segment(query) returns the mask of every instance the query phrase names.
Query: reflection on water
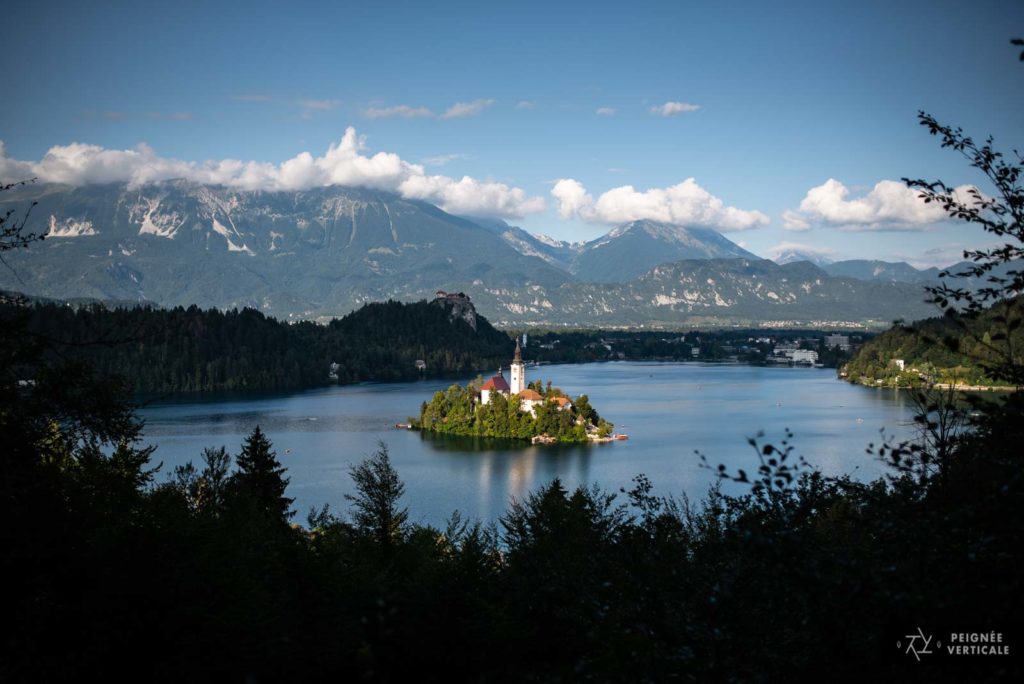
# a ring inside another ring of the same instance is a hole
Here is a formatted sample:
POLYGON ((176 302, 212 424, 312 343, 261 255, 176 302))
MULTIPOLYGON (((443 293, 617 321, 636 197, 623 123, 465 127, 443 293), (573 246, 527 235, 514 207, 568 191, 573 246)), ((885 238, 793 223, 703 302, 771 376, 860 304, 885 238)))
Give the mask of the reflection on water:
POLYGON ((829 474, 850 473, 865 480, 879 475, 883 467, 864 453, 869 442, 879 443, 879 429, 901 437, 911 433, 911 411, 902 394, 894 390, 862 388, 837 381, 832 370, 800 368, 760 368, 732 365, 616 362, 601 364, 549 366, 530 370, 531 378, 549 379, 573 395, 587 392, 594 407, 630 436, 630 441, 599 445, 531 445, 509 440, 441 436, 394 428, 418 412, 420 403, 452 380, 325 388, 293 394, 207 395, 200 400, 180 396, 144 407, 145 439, 159 446, 154 460, 165 462, 163 472, 186 460, 198 460, 203 447, 224 445, 236 453, 244 436, 258 423, 269 435, 291 479, 289 495, 295 497, 300 520, 311 506, 328 502, 341 509, 350 490, 349 467, 377 449, 379 441, 385 441, 405 484, 412 520, 441 524, 455 508, 472 517, 497 520, 511 497, 520 498, 558 476, 569 487, 595 483, 612 492, 629 485, 638 473, 649 475, 659 493, 702 498, 714 475, 701 467, 696 451, 706 454, 710 462, 749 469, 756 458, 745 439, 765 430, 765 441, 779 442, 786 427, 793 431, 795 450, 829 474))
POLYGON ((511 498, 522 499, 539 484, 558 478, 572 482, 585 483, 590 481, 590 465, 593 452, 610 445, 568 444, 542 445, 524 445, 523 441, 482 437, 446 436, 430 433, 416 433, 428 451, 443 454, 454 454, 456 467, 469 478, 475 476, 478 483, 478 503, 485 509, 487 502, 496 497, 498 501, 508 502, 511 498))

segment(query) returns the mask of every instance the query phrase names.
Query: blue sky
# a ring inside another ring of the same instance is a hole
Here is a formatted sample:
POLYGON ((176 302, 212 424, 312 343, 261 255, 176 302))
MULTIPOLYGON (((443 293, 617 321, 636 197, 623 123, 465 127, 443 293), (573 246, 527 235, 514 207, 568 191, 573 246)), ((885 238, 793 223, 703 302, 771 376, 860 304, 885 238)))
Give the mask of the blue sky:
POLYGON ((992 134, 1006 151, 1024 144, 1024 68, 1008 40, 1024 34, 1024 2, 559 3, 403 2, 321 3, 54 3, 37 0, 4 9, 6 59, 0 129, 9 174, 27 169, 84 182, 105 178, 96 165, 70 168, 85 156, 149 146, 141 157, 103 156, 105 173, 120 163, 159 167, 158 177, 188 167, 170 163, 229 159, 279 164, 309 151, 308 170, 282 180, 282 167, 244 176, 216 167, 240 187, 353 179, 433 201, 461 213, 497 213, 532 231, 572 240, 597 237, 623 218, 658 217, 714 227, 761 255, 788 241, 831 251, 833 258, 860 257, 948 264, 962 248, 987 242, 978 230, 945 224, 906 201, 896 186, 878 183, 923 175, 960 185, 981 181, 955 153, 942 149, 915 121, 921 108, 980 137, 992 134), (33 166, 59 145, 51 165, 33 166), (350 145, 338 144, 351 126, 350 145))

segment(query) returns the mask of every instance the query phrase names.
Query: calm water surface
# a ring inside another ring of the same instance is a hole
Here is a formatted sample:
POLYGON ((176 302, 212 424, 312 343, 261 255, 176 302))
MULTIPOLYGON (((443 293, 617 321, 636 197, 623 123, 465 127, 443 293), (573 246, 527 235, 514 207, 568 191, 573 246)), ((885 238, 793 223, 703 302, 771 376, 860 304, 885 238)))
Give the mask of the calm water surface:
POLYGON ((176 465, 192 460, 199 466, 202 448, 223 445, 236 454, 244 437, 257 423, 268 434, 291 480, 288 490, 302 523, 310 507, 329 502, 334 510, 346 508, 344 495, 352 491, 347 469, 375 450, 379 439, 388 443, 393 461, 407 487, 405 501, 413 521, 441 525, 455 508, 471 517, 494 521, 504 512, 510 497, 520 497, 559 476, 568 486, 595 483, 608 490, 628 489, 634 475, 646 473, 659 493, 702 498, 713 478, 694 451, 706 454, 710 463, 755 470, 757 461, 746 439, 764 430, 767 439, 778 444, 786 427, 793 431, 796 451, 828 474, 848 473, 865 480, 878 476, 885 468, 864 453, 868 444, 879 440, 879 429, 901 437, 911 434, 911 410, 903 395, 893 390, 863 388, 838 381, 833 370, 688 363, 619 362, 528 368, 528 379, 550 380, 571 395, 587 393, 596 409, 630 437, 629 441, 598 445, 533 446, 497 441, 438 437, 393 427, 419 412, 419 405, 452 380, 333 387, 290 394, 187 397, 152 404, 139 412, 146 421, 145 441, 159 446, 153 460, 164 462, 160 480, 176 465))

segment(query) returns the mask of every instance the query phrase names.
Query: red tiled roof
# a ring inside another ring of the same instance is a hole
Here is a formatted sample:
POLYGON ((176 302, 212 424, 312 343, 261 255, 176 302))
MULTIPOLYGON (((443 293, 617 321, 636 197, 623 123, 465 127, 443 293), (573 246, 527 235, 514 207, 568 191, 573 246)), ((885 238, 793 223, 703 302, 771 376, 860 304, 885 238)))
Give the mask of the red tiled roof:
POLYGON ((500 375, 491 377, 481 388, 481 390, 495 390, 507 392, 510 388, 507 382, 503 376, 500 375))
POLYGON ((543 397, 538 393, 531 389, 524 389, 519 393, 519 397, 523 400, 536 401, 542 401, 543 397))
POLYGON ((553 397, 552 401, 562 407, 563 407, 571 403, 569 399, 565 397, 553 397))

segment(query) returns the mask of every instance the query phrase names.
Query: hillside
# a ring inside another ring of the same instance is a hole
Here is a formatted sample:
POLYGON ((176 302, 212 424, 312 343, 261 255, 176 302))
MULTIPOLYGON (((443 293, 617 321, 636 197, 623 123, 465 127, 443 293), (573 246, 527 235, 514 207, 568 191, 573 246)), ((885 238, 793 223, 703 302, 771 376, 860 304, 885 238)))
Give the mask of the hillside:
POLYGON ((1024 296, 995 305, 976 318, 960 322, 948 317, 936 317, 916 322, 910 326, 897 326, 875 337, 858 350, 840 372, 851 382, 863 384, 909 387, 930 381, 940 383, 980 386, 998 386, 1009 384, 992 373, 993 367, 1011 358, 1019 365, 1023 360, 1020 350, 1024 349, 1024 331, 1020 324, 1024 311, 1024 296))
POLYGON ((864 280, 873 280, 914 283, 934 283, 938 280, 939 269, 935 268, 920 270, 904 262, 888 262, 876 260, 847 260, 826 264, 821 267, 832 276, 854 278, 864 280))
POLYGON ((27 308, 9 304, 0 306, 0 316, 6 324, 14 318, 27 318, 28 330, 42 338, 56 341, 63 353, 92 363, 101 374, 126 377, 137 391, 154 393, 246 389, 292 389, 337 383, 406 380, 496 367, 508 359, 513 347, 508 336, 494 329, 486 319, 475 314, 471 304, 446 299, 408 304, 393 302, 367 304, 347 316, 324 325, 307 322, 289 325, 249 308, 224 312, 195 307, 166 309, 143 307, 108 309, 97 304, 77 308, 59 304, 37 304, 27 308), (422 373, 416 366, 417 359, 426 362, 422 373))
MULTIPOLYGON (((832 277, 813 265, 803 262, 780 266, 768 260, 752 259, 701 259, 662 264, 637 279, 622 284, 578 283, 564 286, 554 293, 545 293, 551 308, 533 307, 520 313, 518 319, 541 325, 558 325, 560 316, 582 325, 596 327, 622 325, 666 327, 690 326, 695 327, 747 326, 831 328, 884 327, 896 319, 921 317, 932 311, 920 286, 902 283, 872 282, 832 277)), ((499 316, 496 323, 504 325, 512 322, 499 316)))

